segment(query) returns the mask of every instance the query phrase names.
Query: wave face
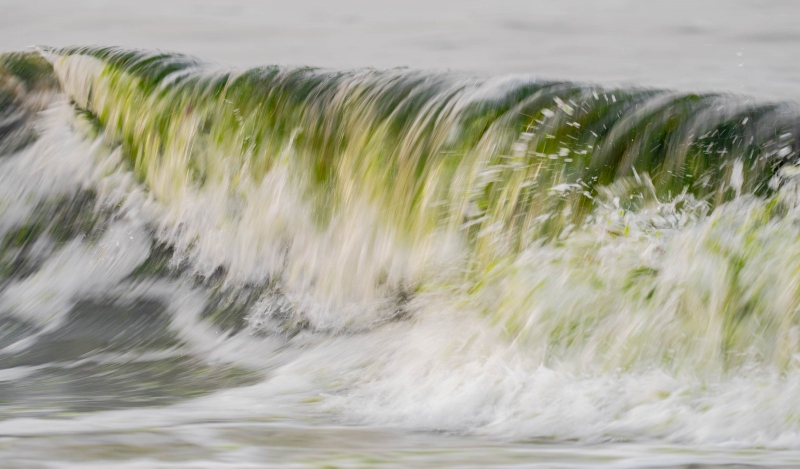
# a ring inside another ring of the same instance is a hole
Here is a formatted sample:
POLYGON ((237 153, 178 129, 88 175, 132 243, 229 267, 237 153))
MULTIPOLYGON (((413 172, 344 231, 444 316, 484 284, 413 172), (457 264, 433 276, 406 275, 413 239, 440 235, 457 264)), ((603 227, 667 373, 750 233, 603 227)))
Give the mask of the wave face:
MULTIPOLYGON (((648 89, 616 89, 515 77, 497 79, 399 70, 336 71, 275 66, 234 72, 181 55, 102 48, 70 48, 1 56, 0 179, 0 346, 6 369, 37 366, 31 382, 69 375, 76 363, 113 364, 149 384, 139 393, 103 381, 92 410, 169 402, 253 383, 292 382, 297 405, 343 421, 523 439, 657 441, 695 445, 799 447, 800 245, 797 138, 800 134, 800 113, 793 103, 766 103, 726 94, 700 95, 648 89)), ((20 391, 19 406, 31 405, 20 391)))

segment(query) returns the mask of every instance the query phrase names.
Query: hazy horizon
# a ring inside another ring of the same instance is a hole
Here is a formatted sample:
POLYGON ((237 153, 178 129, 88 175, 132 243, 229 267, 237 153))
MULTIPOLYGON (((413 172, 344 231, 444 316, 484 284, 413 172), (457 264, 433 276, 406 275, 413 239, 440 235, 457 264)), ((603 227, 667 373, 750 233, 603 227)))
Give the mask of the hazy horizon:
POLYGON ((0 16, 0 51, 19 50, 31 45, 113 45, 180 52, 235 66, 282 64, 340 68, 355 67, 445 69, 496 75, 518 74, 601 83, 735 92, 769 98, 800 99, 800 64, 791 57, 800 35, 797 30, 800 14, 788 1, 716 0, 655 3, 627 0, 587 1, 477 1, 397 2, 360 0, 275 2, 232 0, 222 5, 210 0, 193 2, 172 0, 125 3, 96 0, 53 2, 45 0, 7 0, 0 16))

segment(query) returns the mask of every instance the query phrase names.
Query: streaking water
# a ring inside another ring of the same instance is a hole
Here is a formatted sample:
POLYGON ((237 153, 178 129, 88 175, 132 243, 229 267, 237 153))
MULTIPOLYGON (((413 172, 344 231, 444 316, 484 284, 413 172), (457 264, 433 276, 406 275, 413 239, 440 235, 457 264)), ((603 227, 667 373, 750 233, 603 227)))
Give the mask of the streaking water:
POLYGON ((799 336, 800 264, 796 143, 800 120, 797 106, 729 95, 612 88, 518 78, 479 79, 460 74, 267 67, 242 71, 223 70, 186 56, 102 48, 71 48, 2 56, 0 239, 0 379, 2 452, 6 460, 24 466, 35 451, 48 451, 43 459, 79 465, 244 464, 438 465, 662 466, 692 463, 796 464, 800 456, 799 336))

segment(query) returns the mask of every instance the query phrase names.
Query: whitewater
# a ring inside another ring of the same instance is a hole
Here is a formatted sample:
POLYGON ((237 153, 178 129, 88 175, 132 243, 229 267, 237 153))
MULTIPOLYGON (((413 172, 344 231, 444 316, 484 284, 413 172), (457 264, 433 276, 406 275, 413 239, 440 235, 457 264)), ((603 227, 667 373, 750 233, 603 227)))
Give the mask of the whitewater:
POLYGON ((278 65, 229 66, 196 55, 133 47, 43 45, 0 53, 0 466, 19 467, 661 467, 744 465, 793 467, 800 463, 800 107, 786 74, 755 90, 724 84, 643 78, 636 84, 614 84, 610 76, 519 74, 391 68, 278 65))

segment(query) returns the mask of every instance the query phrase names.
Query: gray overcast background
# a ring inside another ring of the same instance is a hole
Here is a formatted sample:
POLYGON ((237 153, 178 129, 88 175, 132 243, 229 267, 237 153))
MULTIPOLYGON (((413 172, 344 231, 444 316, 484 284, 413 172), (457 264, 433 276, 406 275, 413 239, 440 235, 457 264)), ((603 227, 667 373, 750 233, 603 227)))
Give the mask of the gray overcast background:
POLYGON ((552 0, 546 1, 494 0, 395 1, 375 0, 258 1, 254 0, 142 0, 132 1, 84 0, 0 0, 0 50, 18 50, 30 45, 115 45, 185 52, 231 65, 293 64, 341 68, 410 66, 415 68, 460 70, 494 74, 521 73, 548 78, 571 79, 613 84, 633 84, 690 89, 726 90, 771 98, 800 99, 800 1, 729 0, 665 1, 631 0, 552 0))

